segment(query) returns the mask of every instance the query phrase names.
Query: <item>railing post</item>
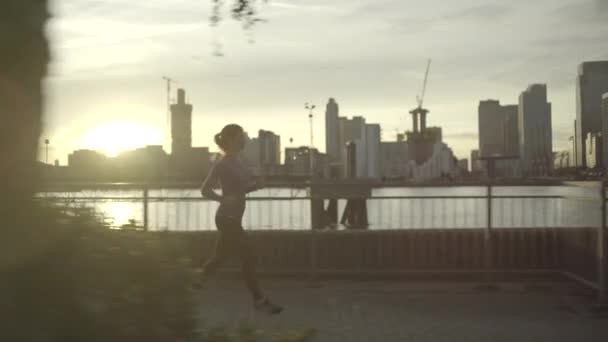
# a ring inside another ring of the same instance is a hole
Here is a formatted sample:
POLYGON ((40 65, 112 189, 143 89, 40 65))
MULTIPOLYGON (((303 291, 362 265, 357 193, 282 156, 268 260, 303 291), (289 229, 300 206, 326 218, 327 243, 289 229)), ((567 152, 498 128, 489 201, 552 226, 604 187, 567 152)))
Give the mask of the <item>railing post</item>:
POLYGON ((492 224, 492 186, 490 181, 487 186, 487 224, 486 229, 484 234, 485 254, 485 258, 486 278, 488 285, 491 281, 491 277, 490 274, 492 270, 493 266, 493 257, 492 224))
POLYGON ((321 216, 322 212, 319 210, 323 208, 323 202, 321 199, 321 207, 319 207, 319 199, 316 198, 315 193, 313 189, 313 182, 311 178, 310 191, 310 209, 311 213, 310 230, 311 237, 310 242, 310 252, 309 256, 310 272, 310 276, 308 285, 311 287, 319 287, 320 285, 318 278, 317 265, 317 231, 320 227, 321 223, 321 216))
POLYGON ((598 230, 597 243, 598 285, 598 301, 597 306, 604 312, 608 312, 608 306, 606 300, 607 275, 606 274, 606 237, 605 233, 606 229, 606 181, 600 181, 601 190, 600 188, 601 212, 601 223, 598 230))
POLYGON ((147 185, 148 184, 144 185, 143 194, 143 229, 144 231, 148 231, 149 223, 148 219, 149 215, 149 190, 147 185))
POLYGON ((484 233, 484 242, 483 246, 484 250, 484 260, 483 281, 484 283, 476 287, 476 289, 488 291, 493 290, 497 290, 498 286, 494 284, 492 275, 494 265, 493 258, 494 257, 492 233, 492 185, 490 180, 487 186, 486 203, 487 201, 487 213, 486 211, 487 218, 486 227, 484 233))

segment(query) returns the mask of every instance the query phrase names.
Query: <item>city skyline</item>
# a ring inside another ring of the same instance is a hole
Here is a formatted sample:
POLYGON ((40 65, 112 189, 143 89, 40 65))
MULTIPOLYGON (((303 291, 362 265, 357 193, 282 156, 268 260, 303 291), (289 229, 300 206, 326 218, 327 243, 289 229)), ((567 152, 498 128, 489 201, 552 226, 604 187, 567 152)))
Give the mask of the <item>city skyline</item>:
MULTIPOLYGON (((51 74, 46 84, 48 94, 47 119, 44 136, 50 139, 54 155, 64 163, 68 152, 80 148, 95 147, 93 136, 104 126, 108 132, 138 129, 139 146, 166 143, 165 87, 161 77, 166 74, 179 80, 177 86, 186 88, 195 107, 193 114, 193 145, 215 148, 211 137, 228 121, 240 122, 250 133, 263 129, 272 130, 286 139, 294 137, 294 145, 308 145, 308 124, 304 101, 321 105, 334 96, 341 104, 341 112, 349 116, 361 115, 383 126, 382 140, 395 140, 396 129, 402 132, 409 128, 409 110, 415 106, 415 96, 420 90, 426 58, 433 58, 426 103, 432 121, 443 127, 445 139, 459 158, 466 157, 477 144, 477 105, 479 100, 496 98, 511 103, 529 83, 547 83, 553 108, 553 138, 556 151, 568 149, 573 120, 576 114, 575 87, 578 64, 584 61, 608 59, 608 49, 600 44, 608 29, 602 24, 608 12, 601 1, 540 1, 524 6, 473 1, 461 1, 444 4, 438 9, 435 2, 417 6, 416 13, 396 14, 395 8, 408 5, 400 1, 336 1, 329 5, 316 0, 301 4, 291 1, 272 1, 260 11, 270 22, 258 26, 250 33, 227 21, 212 31, 207 22, 210 5, 205 2, 148 2, 140 4, 101 1, 95 6, 83 6, 74 1, 56 2, 49 30, 54 46, 51 74), (215 41, 223 44, 224 58, 212 57, 215 41), (480 25, 488 27, 485 33, 473 29, 480 25), (256 39, 255 45, 246 43, 250 34, 256 39), (315 21, 315 28, 305 25, 305 21, 315 21), (259 124, 260 115, 264 117, 264 125, 259 124), (356 34, 362 41, 352 40, 356 34)), ((324 151, 323 112, 317 109, 315 115, 315 146, 324 151)))

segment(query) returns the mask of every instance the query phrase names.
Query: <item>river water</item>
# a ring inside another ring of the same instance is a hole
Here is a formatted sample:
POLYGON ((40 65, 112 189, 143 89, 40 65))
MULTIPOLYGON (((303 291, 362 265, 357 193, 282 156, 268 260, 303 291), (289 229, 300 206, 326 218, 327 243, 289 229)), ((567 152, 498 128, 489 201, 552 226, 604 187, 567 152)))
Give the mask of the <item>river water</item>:
MULTIPOLYGON (((488 204, 486 187, 468 186, 464 187, 422 187, 378 188, 372 190, 372 199, 367 200, 369 229, 388 229, 481 228, 488 227, 488 204)), ((492 228, 525 227, 578 227, 597 226, 601 221, 601 205, 598 188, 571 186, 492 187, 492 196, 511 196, 515 198, 493 198, 491 202, 492 228), (530 198, 525 196, 548 196, 544 198, 530 198)), ((148 218, 148 230, 192 231, 214 229, 214 215, 218 203, 201 199, 199 189, 158 189, 149 191, 148 218)), ((310 205, 306 189, 269 188, 252 193, 249 198, 243 224, 246 229, 261 230, 298 230, 310 228, 310 205)), ((133 221, 137 227, 143 225, 144 219, 143 192, 138 190, 84 190, 75 192, 49 192, 40 195, 69 206, 92 208, 100 218, 113 228, 118 228, 133 221)), ((339 205, 339 216, 343 211, 346 201, 340 200, 339 205)), ((336 229, 345 229, 339 225, 336 229)))

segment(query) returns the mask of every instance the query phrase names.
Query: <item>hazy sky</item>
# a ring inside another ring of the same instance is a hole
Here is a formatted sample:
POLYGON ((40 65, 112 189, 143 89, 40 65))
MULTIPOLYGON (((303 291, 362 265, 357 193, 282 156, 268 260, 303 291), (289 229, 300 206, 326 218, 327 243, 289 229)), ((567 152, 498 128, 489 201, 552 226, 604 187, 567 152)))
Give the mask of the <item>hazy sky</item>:
POLYGON ((406 113, 415 106, 415 96, 419 93, 427 57, 433 59, 425 105, 431 111, 428 124, 443 126, 445 140, 462 159, 477 145, 477 106, 480 99, 497 98, 503 103, 516 103, 518 95, 531 83, 547 83, 553 110, 554 145, 556 150, 568 148, 575 111, 575 81, 577 65, 584 60, 608 59, 608 0, 517 0, 503 1, 481 0, 389 0, 271 0, 260 7, 260 15, 269 21, 245 33, 239 24, 227 19, 217 29, 209 26, 211 0, 53 0, 49 30, 53 52, 53 62, 47 84, 47 108, 45 136, 51 140, 51 159, 59 158, 63 163, 69 151, 82 147, 103 148, 139 145, 164 143, 166 128, 166 92, 162 75, 174 77, 185 88, 193 106, 193 143, 199 146, 213 146, 212 135, 226 123, 237 122, 253 135, 261 128, 272 130, 281 135, 284 147, 292 136, 298 146, 308 144, 309 128, 304 103, 311 102, 318 106, 315 118, 315 145, 324 148, 324 108, 329 96, 337 99, 343 116, 364 115, 368 122, 381 123, 384 140, 393 140, 397 130, 410 129, 411 120, 406 113), (213 52, 220 48, 224 57, 216 57, 213 52))

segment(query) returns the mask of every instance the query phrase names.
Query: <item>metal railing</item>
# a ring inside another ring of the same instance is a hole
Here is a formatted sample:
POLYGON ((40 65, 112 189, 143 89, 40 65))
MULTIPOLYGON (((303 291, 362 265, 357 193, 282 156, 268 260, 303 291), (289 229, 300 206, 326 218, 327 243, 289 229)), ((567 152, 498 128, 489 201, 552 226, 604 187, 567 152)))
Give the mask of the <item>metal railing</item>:
MULTIPOLYGON (((442 195, 443 188, 436 188, 427 195, 374 195, 366 200, 370 227, 364 231, 348 231, 338 237, 344 242, 356 246, 362 246, 357 236, 379 230, 388 231, 387 236, 378 237, 374 250, 378 259, 392 265, 389 257, 402 255, 395 251, 395 236, 398 241, 417 240, 416 236, 405 231, 437 230, 443 232, 436 236, 427 234, 420 238, 425 247, 443 243, 444 248, 450 247, 446 241, 469 241, 457 248, 472 248, 472 251, 461 250, 453 256, 469 260, 467 267, 471 267, 470 260, 481 259, 480 269, 488 274, 498 268, 497 263, 505 263, 499 255, 522 248, 515 240, 524 237, 530 241, 520 240, 526 249, 515 253, 525 253, 527 261, 542 265, 545 259, 551 259, 550 265, 560 264, 565 267, 565 274, 598 290, 598 303, 606 304, 606 189, 605 182, 587 182, 583 183, 566 183, 567 191, 539 194, 529 191, 518 194, 510 193, 509 188, 498 186, 477 187, 462 195, 442 195), (561 234, 552 230, 535 235, 534 228, 577 228, 561 234), (510 228, 530 228, 530 234, 514 232, 510 228), (473 234, 459 238, 458 230, 473 234), (398 231, 407 232, 399 236, 392 233, 398 231), (534 248, 548 249, 535 252, 534 248), (499 232, 505 228, 505 235, 499 232), (481 232, 481 240, 476 240, 481 232), (457 233, 445 233, 451 230, 457 233)), ((96 195, 45 193, 37 198, 74 207, 92 207, 108 215, 114 215, 114 227, 131 228, 154 231, 162 230, 185 231, 214 230, 214 213, 218 204, 200 197, 197 190, 183 196, 145 189, 105 196, 96 195), (135 219, 130 226, 123 222, 135 219)), ((304 239, 309 242, 307 263, 313 279, 322 268, 320 264, 341 258, 337 251, 329 251, 327 246, 340 232, 326 230, 328 234, 318 234, 316 230, 311 230, 311 201, 316 199, 306 195, 248 197, 244 225, 246 229, 265 231, 300 230, 306 232, 304 239), (328 253, 334 253, 331 258, 322 256, 328 253)), ((407 262, 436 258, 430 248, 416 252, 417 245, 408 245, 412 253, 407 262)), ((296 249, 301 247, 288 237, 286 244, 296 249)), ((362 251, 360 262, 365 264, 368 252, 362 251)), ((344 200, 339 205, 339 214, 344 208, 344 200)), ((403 267, 403 263, 395 262, 396 267, 403 267)))
MULTIPOLYGON (((369 230, 451 228, 484 228, 488 226, 497 228, 532 227, 564 227, 562 215, 564 197, 560 195, 504 195, 496 194, 497 187, 485 188, 475 188, 479 194, 450 195, 374 195, 367 200, 369 230)), ((144 189, 139 191, 130 191, 123 195, 75 194, 66 194, 48 193, 41 196, 46 200, 74 207, 87 206, 96 209, 99 214, 105 217, 112 227, 117 228, 134 221, 136 227, 145 230, 157 231, 161 230, 182 231, 214 230, 214 215, 218 203, 190 194, 183 196, 156 194, 149 190, 144 189)), ((243 221, 244 229, 257 230, 303 230, 311 228, 310 196, 251 196, 247 198, 247 208, 243 221)), ((346 201, 338 200, 339 214, 343 211, 346 201)))

